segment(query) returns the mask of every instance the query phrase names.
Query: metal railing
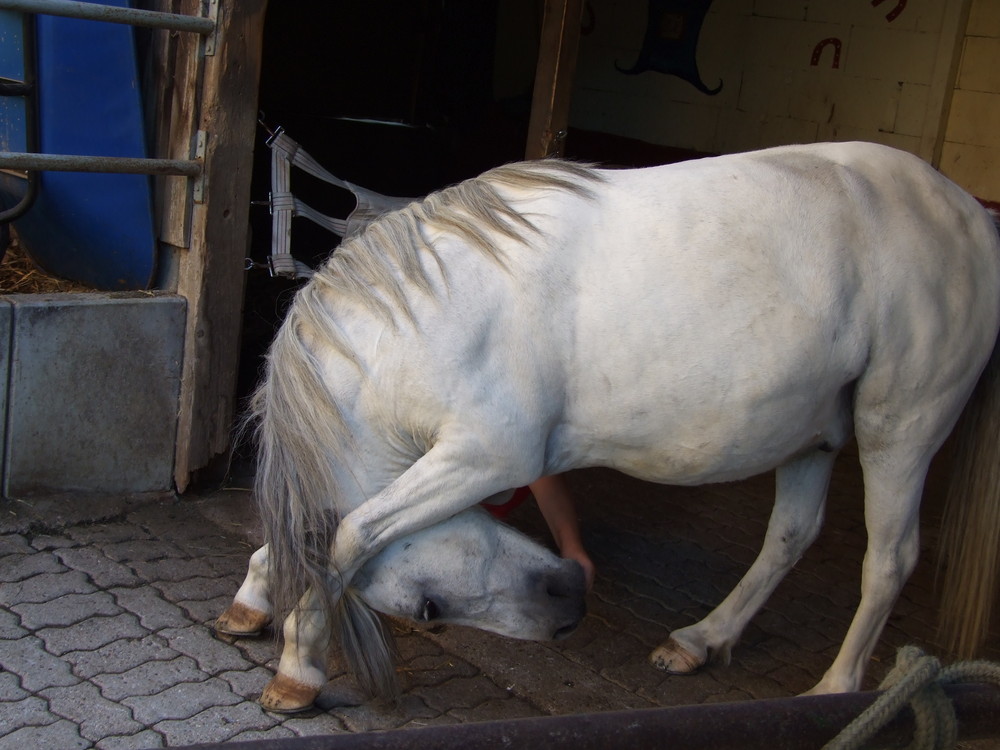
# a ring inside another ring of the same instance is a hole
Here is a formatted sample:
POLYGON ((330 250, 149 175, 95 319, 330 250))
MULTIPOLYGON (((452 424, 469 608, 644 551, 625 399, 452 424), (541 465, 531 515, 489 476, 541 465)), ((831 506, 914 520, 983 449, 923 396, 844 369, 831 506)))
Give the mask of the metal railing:
MULTIPOLYGON (((219 0, 209 0, 209 17, 191 16, 65 0, 0 0, 0 9, 33 14, 41 14, 76 18, 198 34, 206 37, 205 55, 214 54, 214 34, 219 0)), ((201 177, 203 164, 196 159, 185 160, 66 155, 0 151, 0 169, 32 171, 58 171, 115 173, 201 177)), ((30 91, 21 94, 32 95, 30 91)))

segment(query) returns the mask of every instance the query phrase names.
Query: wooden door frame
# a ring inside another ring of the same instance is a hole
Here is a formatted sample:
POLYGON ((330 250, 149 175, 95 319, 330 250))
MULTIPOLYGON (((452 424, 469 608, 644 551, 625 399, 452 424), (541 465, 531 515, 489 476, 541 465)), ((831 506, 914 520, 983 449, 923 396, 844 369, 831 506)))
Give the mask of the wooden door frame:
MULTIPOLYGON (((218 22, 214 55, 201 55, 198 37, 157 32, 151 51, 155 150, 158 156, 189 159, 201 143, 204 177, 199 201, 194 199, 192 182, 184 178, 158 178, 156 194, 159 235, 165 256, 175 259, 171 285, 188 301, 174 474, 177 491, 184 492, 193 474, 230 450, 235 413, 236 374, 239 362, 250 196, 250 185, 256 130, 257 104, 267 0, 218 0, 218 22)), ((568 121, 570 93, 575 69, 583 0, 546 0, 526 152, 527 158, 561 155, 568 121)), ((146 0, 147 8, 200 15, 202 0, 146 0)))

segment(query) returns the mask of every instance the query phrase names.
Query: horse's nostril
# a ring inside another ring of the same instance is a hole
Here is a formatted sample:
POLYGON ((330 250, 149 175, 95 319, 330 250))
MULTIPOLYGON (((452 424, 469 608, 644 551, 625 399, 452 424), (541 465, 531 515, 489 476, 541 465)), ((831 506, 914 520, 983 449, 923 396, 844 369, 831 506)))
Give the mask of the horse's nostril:
POLYGON ((575 623, 558 628, 553 635, 553 640, 561 640, 569 637, 576 629, 579 623, 575 623))
POLYGON ((576 561, 568 561, 571 569, 553 572, 545 578, 545 591, 548 596, 559 599, 564 598, 577 598, 582 596, 586 587, 583 569, 576 561))

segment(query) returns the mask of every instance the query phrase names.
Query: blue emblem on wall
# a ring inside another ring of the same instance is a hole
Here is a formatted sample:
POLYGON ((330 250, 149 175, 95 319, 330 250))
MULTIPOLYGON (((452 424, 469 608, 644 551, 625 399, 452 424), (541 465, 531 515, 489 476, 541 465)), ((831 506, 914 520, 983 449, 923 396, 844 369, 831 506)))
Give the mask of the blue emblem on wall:
POLYGON ((704 19, 713 0, 649 0, 647 26, 642 46, 637 61, 629 70, 616 65, 620 72, 633 75, 648 71, 652 71, 677 76, 707 95, 716 95, 722 90, 722 81, 713 89, 708 88, 702 80, 697 68, 696 53, 698 40, 704 19))

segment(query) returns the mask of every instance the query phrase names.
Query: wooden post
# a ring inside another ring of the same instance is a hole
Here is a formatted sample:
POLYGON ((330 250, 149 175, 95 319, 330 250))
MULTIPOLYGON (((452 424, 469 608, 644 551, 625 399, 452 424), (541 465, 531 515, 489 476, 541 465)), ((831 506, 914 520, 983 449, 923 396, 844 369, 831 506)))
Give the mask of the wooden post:
MULTIPOLYGON (((157 120, 156 151, 178 158, 190 158, 200 148, 204 179, 197 187, 187 178, 162 178, 157 186, 159 234, 165 253, 174 255, 171 284, 188 302, 174 472, 176 488, 183 493, 193 473, 229 450, 235 409, 234 400, 240 344, 252 168, 266 0, 219 0, 214 53, 202 56, 199 38, 189 34, 161 38, 154 43, 157 120)), ((158 9, 200 15, 202 0, 157 0, 158 9)))
POLYGON ((576 66, 583 0, 545 0, 543 20, 525 157, 531 159, 563 155, 567 130, 572 84, 576 66))

